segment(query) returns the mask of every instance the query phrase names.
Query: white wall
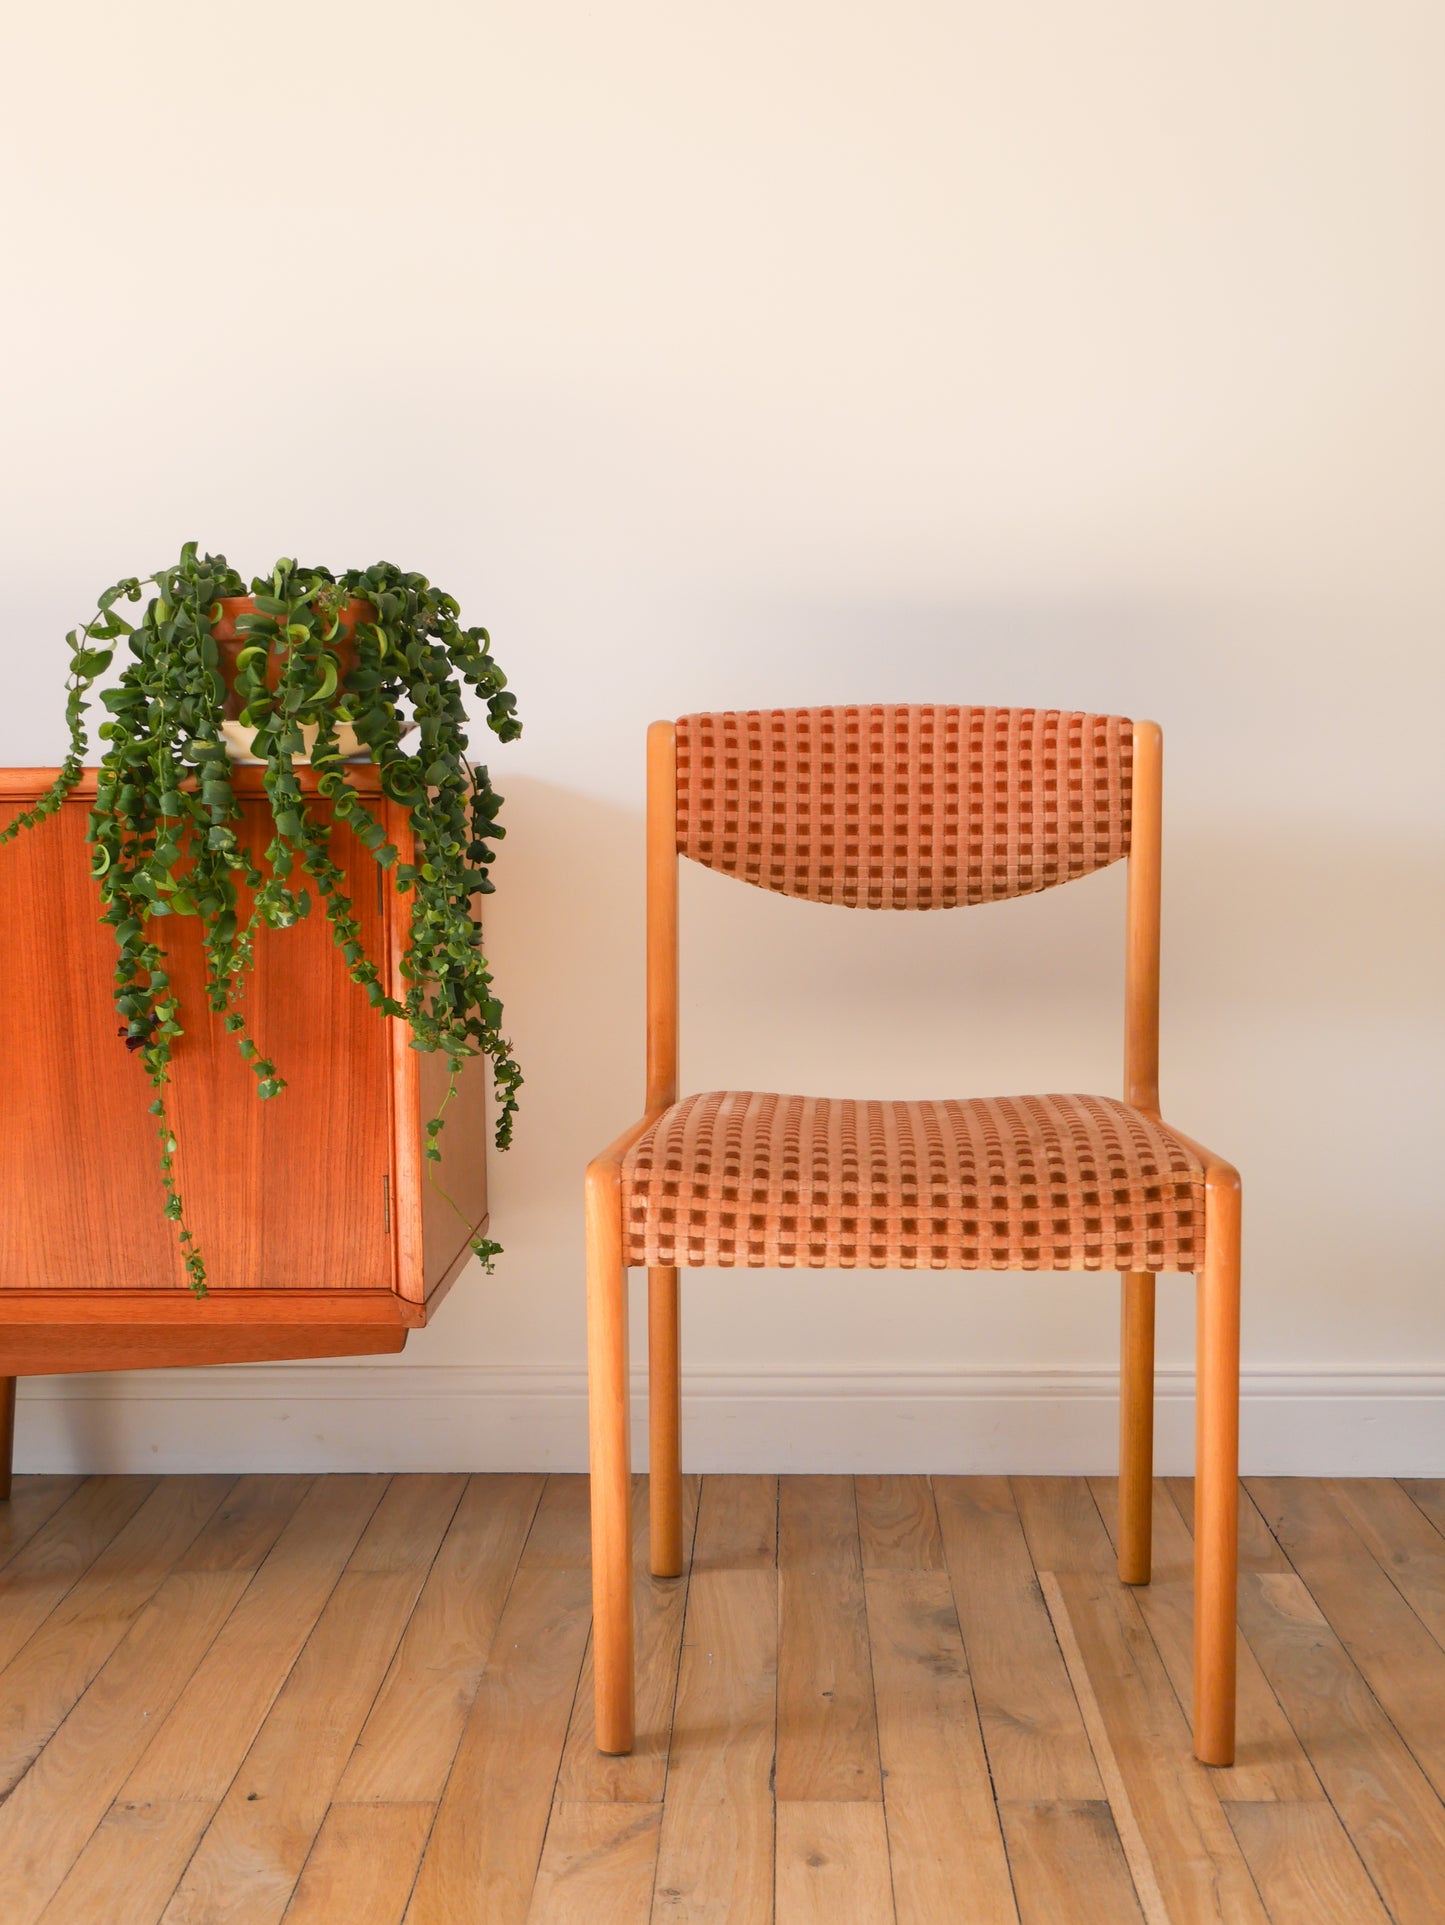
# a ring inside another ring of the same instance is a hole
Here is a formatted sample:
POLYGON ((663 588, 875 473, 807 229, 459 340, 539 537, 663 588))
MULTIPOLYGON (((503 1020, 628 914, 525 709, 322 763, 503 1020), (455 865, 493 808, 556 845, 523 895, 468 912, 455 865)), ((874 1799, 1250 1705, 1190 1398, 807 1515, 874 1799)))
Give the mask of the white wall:
MULTIPOLYGON (((1230 0, 1191 10, 1149 0, 615 5, 259 0, 243 6, 54 0, 8 28, 5 145, 3 761, 55 758, 64 633, 97 587, 197 539, 250 570, 281 554, 422 567, 489 625, 523 707, 525 739, 491 759, 510 803, 490 933, 527 1082, 517 1149, 494 1169, 498 1276, 471 1275, 396 1363, 26 1385, 19 1454, 38 1464, 581 1462, 580 1169, 640 1098, 643 725, 693 708, 873 699, 1043 704, 1157 716, 1167 731, 1165 1114, 1239 1161, 1247 1189, 1246 1459, 1255 1468, 1445 1470, 1445 1334, 1441 1313, 1441 518, 1445 503, 1445 136, 1438 110, 1445 13, 1433 0, 1230 0)), ((684 877, 685 1081, 895 1095, 1118 1086, 1122 873, 975 913, 892 919, 791 904, 700 871, 684 877)), ((686 1359, 697 1386, 693 1463, 1108 1468, 1113 1279, 730 1274, 688 1281, 686 1359)), ((1166 1457, 1186 1463, 1190 1284, 1161 1285, 1166 1457)))

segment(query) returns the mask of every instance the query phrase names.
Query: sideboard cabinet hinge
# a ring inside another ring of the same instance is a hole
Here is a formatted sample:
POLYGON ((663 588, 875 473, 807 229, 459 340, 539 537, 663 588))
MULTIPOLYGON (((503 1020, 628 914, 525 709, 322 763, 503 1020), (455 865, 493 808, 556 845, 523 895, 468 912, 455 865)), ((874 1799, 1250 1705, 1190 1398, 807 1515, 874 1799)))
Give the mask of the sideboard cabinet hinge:
POLYGON ((391 1230, 390 1179, 388 1174, 382 1174, 384 1230, 388 1236, 391 1230))

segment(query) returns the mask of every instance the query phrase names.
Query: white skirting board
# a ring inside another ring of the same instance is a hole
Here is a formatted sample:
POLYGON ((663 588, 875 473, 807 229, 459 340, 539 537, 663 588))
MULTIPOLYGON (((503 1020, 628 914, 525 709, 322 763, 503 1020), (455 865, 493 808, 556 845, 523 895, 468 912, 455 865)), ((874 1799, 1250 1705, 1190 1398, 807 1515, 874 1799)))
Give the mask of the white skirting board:
MULTIPOLYGON (((586 1373, 574 1367, 431 1365, 381 1362, 249 1366, 21 1380, 17 1415, 16 1468, 50 1472, 580 1470, 586 1467, 586 1373)), ((1117 1381, 1111 1372, 825 1372, 805 1374, 742 1372, 684 1374, 684 1463, 693 1471, 1106 1474, 1116 1469, 1117 1381)), ((1445 1371, 1246 1373, 1242 1396, 1242 1468, 1246 1474, 1445 1476, 1445 1371)), ((1157 1376, 1156 1471, 1185 1474, 1192 1468, 1193 1377, 1182 1370, 1157 1376)), ((645 1385, 634 1383, 634 1464, 646 1469, 645 1385)))

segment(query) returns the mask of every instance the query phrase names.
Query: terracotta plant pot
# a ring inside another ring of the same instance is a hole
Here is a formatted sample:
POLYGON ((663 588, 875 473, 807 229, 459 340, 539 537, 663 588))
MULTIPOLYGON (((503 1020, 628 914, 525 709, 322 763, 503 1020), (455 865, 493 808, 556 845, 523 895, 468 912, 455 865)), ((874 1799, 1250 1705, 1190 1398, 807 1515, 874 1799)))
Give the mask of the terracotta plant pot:
MULTIPOLYGON (((257 611, 254 596, 221 597, 221 615, 211 628, 220 653, 220 670, 226 686, 225 720, 223 728, 228 750, 234 760, 250 762, 258 760, 253 750, 254 732, 239 721, 243 706, 235 690, 237 660, 243 649, 265 639, 236 633, 236 618, 257 611)), ((353 634, 358 624, 377 620, 377 609, 366 600, 352 599, 340 610, 338 633, 326 646, 338 659, 342 680, 357 664, 358 654, 353 634)), ((366 753, 348 724, 338 730, 338 741, 342 756, 351 759, 366 753)), ((274 653, 267 664, 267 687, 275 688, 280 680, 281 657, 274 653)), ((316 731, 310 725, 304 729, 308 754, 316 731)))
MULTIPOLYGON (((239 718, 242 706, 235 692, 236 662, 243 648, 255 643, 258 638, 237 633, 235 623, 238 617, 257 612, 254 596, 237 596, 220 599, 221 618, 213 624, 212 633, 219 646, 221 672, 227 688, 226 717, 239 718)), ((327 646, 338 657, 342 678, 355 668, 358 659, 353 633, 359 623, 377 620, 376 608, 366 600, 352 599, 340 610, 338 634, 327 646)), ((267 666, 267 684, 273 689, 279 681, 281 658, 273 655, 267 666)))

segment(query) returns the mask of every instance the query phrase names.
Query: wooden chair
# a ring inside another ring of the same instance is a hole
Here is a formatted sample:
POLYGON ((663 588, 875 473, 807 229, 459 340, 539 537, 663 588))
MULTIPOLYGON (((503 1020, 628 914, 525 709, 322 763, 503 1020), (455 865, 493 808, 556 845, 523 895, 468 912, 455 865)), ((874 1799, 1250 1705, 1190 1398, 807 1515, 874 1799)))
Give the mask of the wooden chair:
POLYGON ((1204 1763, 1228 1766, 1234 1757, 1240 1183, 1233 1167, 1159 1120, 1158 1067, 1161 733, 1154 723, 1059 711, 875 707, 696 715, 652 725, 648 736, 646 1114, 587 1167, 586 1228, 596 1732, 600 1751, 625 1754, 634 1742, 634 1665, 626 1268, 649 1269, 650 1569, 661 1577, 682 1571, 678 1268, 705 1265, 1118 1271, 1123 1276, 1118 1570, 1126 1584, 1150 1580, 1155 1273, 1194 1272, 1198 1297, 1193 1748, 1204 1763), (764 888, 817 901, 872 908, 943 908, 1033 893, 1128 857, 1124 1101, 1074 1095, 886 1105, 720 1091, 678 1101, 678 855, 764 888))

